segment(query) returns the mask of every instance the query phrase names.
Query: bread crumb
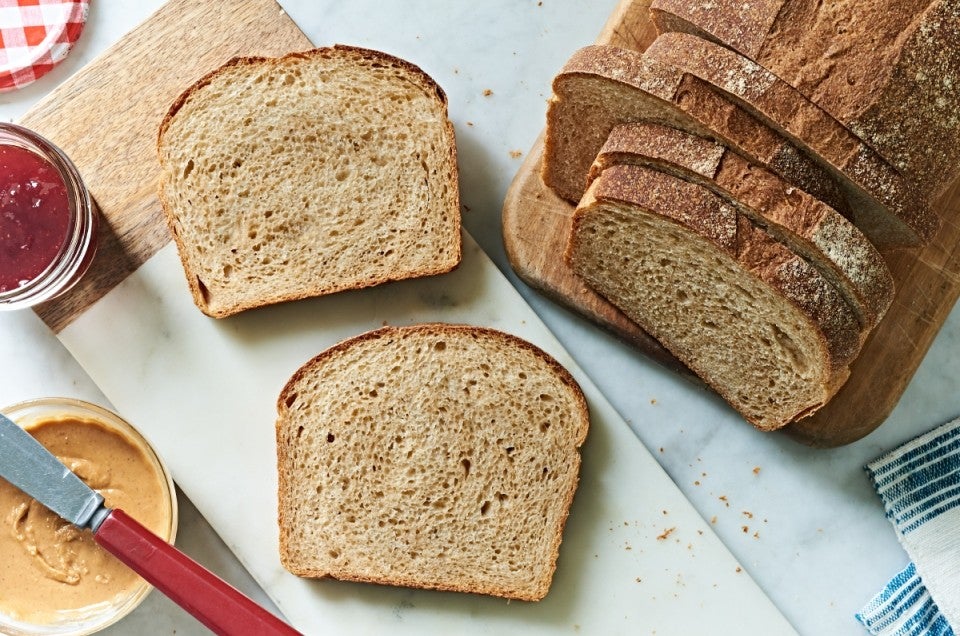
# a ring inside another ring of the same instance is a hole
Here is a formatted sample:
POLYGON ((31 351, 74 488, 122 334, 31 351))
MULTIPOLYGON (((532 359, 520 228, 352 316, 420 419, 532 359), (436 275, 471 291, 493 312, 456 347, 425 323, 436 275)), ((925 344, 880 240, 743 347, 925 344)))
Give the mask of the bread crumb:
POLYGON ((661 534, 656 537, 657 540, 662 541, 667 539, 676 529, 675 526, 667 529, 661 534))
POLYGON ((696 486, 700 486, 701 484, 699 480, 696 480, 692 483, 696 486))
POLYGON ((723 495, 718 497, 719 500, 725 503, 725 506, 729 508, 729 502, 726 496, 724 495, 723 495))
POLYGON ((642 581, 642 579, 640 577, 636 577, 635 581, 638 583, 641 583, 642 581))
POLYGON ((523 152, 520 150, 513 150, 509 152, 509 154, 511 158, 516 159, 522 156, 523 152))
POLYGON ((474 125, 475 124, 471 121, 467 121, 466 124, 469 127, 473 127, 474 125))
POLYGON ((714 515, 711 519, 710 522, 711 524, 715 525, 717 521, 717 516, 714 515))
POLYGON ((664 447, 660 447, 659 450, 660 453, 664 453, 664 447))
POLYGON ((657 404, 657 400, 655 398, 651 398, 650 400, 650 404, 652 405, 656 405, 657 404))
POLYGON ((755 466, 752 471, 754 475, 759 475, 761 469, 759 466, 755 466))
POLYGON ((742 572, 742 568, 739 566, 737 566, 735 570, 738 573, 742 572))
POLYGON ((744 525, 743 527, 742 525, 742 532, 744 533, 748 533, 749 531, 749 526, 744 525))
POLYGON ((493 91, 492 90, 488 88, 483 91, 483 96, 488 97, 492 95, 493 93, 493 91))
POLYGON ((742 513, 744 516, 750 519, 752 519, 754 516, 751 512, 744 510, 742 513))
POLYGON ((757 530, 755 533, 754 531, 753 538, 755 539, 759 539, 759 533, 757 530))
POLYGON ((665 515, 669 514, 668 513, 668 511, 664 509, 663 511, 662 509, 662 514, 665 515))

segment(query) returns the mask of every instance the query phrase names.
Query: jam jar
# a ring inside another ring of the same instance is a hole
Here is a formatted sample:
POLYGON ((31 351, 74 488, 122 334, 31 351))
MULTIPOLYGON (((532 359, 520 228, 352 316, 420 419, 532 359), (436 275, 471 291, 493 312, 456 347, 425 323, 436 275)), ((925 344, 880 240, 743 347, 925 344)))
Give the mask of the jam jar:
POLYGON ((98 216, 92 200, 75 166, 61 150, 37 133, 16 124, 0 123, 0 310, 26 308, 59 296, 71 288, 88 269, 96 250, 98 216))

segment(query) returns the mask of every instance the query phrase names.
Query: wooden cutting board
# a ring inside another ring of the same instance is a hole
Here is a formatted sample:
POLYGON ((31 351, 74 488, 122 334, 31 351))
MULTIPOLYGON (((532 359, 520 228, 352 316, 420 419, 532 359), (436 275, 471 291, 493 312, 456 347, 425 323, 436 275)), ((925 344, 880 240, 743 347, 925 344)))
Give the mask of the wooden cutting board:
MULTIPOLYGON (((785 429, 787 435, 815 447, 833 447, 854 442, 880 426, 894 408, 960 294, 960 226, 956 221, 960 206, 960 183, 956 183, 934 206, 945 222, 929 246, 919 251, 902 250, 885 253, 897 286, 897 296, 881 324, 873 332, 851 369, 849 381, 825 408, 785 429)), ((542 153, 542 134, 519 170, 507 194, 502 215, 505 247, 514 270, 528 283, 635 345, 638 349, 670 368, 692 375, 681 363, 611 304, 587 288, 562 261, 574 207, 545 188, 539 176, 542 153)), ((649 16, 649 0, 623 0, 609 20, 596 42, 643 51, 657 35, 649 16)))

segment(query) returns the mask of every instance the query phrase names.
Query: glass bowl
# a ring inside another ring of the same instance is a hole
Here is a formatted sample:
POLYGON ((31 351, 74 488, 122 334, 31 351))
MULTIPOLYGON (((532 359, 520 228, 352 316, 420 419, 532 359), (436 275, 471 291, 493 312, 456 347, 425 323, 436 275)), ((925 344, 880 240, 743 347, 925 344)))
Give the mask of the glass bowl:
MULTIPOLYGON (((72 419, 99 426, 135 448, 157 480, 154 486, 158 486, 162 494, 162 504, 166 509, 159 510, 157 534, 171 544, 175 539, 178 522, 178 512, 175 488, 168 469, 146 439, 132 426, 118 415, 91 403, 69 398, 43 398, 18 403, 0 410, 4 414, 23 428, 30 430, 52 421, 72 419)), ((153 587, 137 576, 133 581, 114 596, 79 607, 68 609, 53 609, 43 614, 42 618, 15 618, 0 598, 0 634, 12 636, 78 636, 94 633, 116 622, 134 610, 144 599, 153 587)), ((7 510, 0 510, 0 524, 7 526, 12 518, 7 510)), ((71 461, 85 461, 85 457, 71 455, 71 461)), ((13 594, 22 593, 22 586, 18 586, 13 594)), ((0 532, 9 533, 10 527, 3 527, 0 532)), ((105 491, 109 504, 111 496, 105 491)))

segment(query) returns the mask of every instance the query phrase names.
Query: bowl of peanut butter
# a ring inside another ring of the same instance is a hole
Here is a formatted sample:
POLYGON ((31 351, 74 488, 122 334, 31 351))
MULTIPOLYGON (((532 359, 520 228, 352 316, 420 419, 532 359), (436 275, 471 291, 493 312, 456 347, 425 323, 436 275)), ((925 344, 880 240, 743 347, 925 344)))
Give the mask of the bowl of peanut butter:
MULTIPOLYGON (((15 636, 91 634, 113 624, 137 607, 153 587, 94 542, 91 531, 76 528, 0 477, 0 633, 15 636)), ((178 519, 176 495, 171 475, 146 439, 132 426, 117 415, 94 404, 67 398, 44 398, 15 404, 0 410, 32 435, 91 487, 102 494, 108 507, 119 507, 164 540, 174 542, 178 519)))

